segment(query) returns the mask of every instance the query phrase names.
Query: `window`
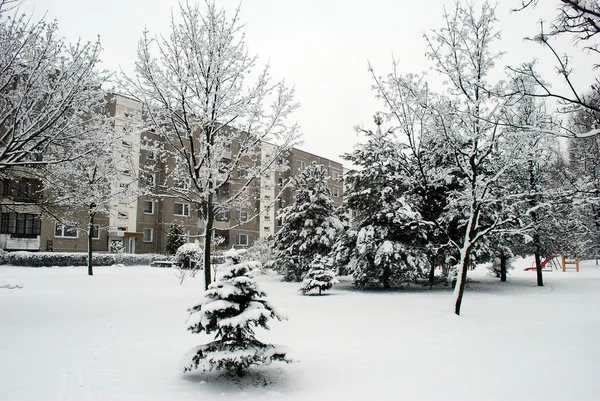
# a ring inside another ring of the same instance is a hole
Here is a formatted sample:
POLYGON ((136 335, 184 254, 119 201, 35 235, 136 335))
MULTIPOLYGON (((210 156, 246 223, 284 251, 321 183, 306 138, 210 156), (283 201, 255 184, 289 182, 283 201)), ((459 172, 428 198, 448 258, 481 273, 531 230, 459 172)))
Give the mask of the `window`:
POLYGON ((243 179, 247 178, 249 174, 247 169, 243 167, 238 167, 238 177, 239 179, 243 179))
POLYGON ((223 242, 221 242, 221 245, 229 245, 229 231, 227 230, 223 230, 215 229, 214 232, 214 237, 217 238, 222 238, 223 240, 223 242))
POLYGON ((269 201, 271 200, 271 196, 269 195, 265 195, 264 198, 265 201, 269 201))
POLYGON ((230 214, 228 210, 221 210, 217 212, 215 216, 215 220, 224 222, 229 221, 230 217, 230 214))
POLYGON ((92 230, 92 239, 100 239, 100 227, 98 224, 94 224, 92 230))
POLYGON ((236 244, 239 245, 247 246, 248 244, 248 235, 246 234, 238 234, 236 237, 236 244))
POLYGON ((298 170, 300 170, 300 171, 305 169, 306 165, 304 161, 298 161, 297 164, 298 170))
POLYGON ((189 216, 189 204, 179 203, 174 203, 174 215, 179 216, 189 216))
POLYGON ((242 222, 246 222, 248 219, 248 212, 244 210, 240 210, 239 215, 239 220, 242 222))
POLYGON ((188 165, 186 157, 183 155, 177 154, 175 160, 176 158, 176 164, 181 165, 188 165))
POLYGON ((119 231, 123 231, 123 232, 127 231, 127 227, 125 226, 118 226, 117 229, 119 231))
POLYGON ((151 228, 144 228, 143 231, 143 242, 147 243, 153 241, 153 229, 151 228))
POLYGON ((263 227, 264 231, 270 231, 270 227, 269 226, 265 226, 263 227))
POLYGON ((150 149, 147 149, 146 151, 146 155, 147 159, 152 160, 154 159, 154 150, 150 149))
POLYGON ((142 178, 143 180, 143 184, 145 184, 147 186, 154 186, 154 174, 150 173, 145 173, 142 178))
POLYGON ((278 178, 278 184, 280 187, 283 186, 283 178, 279 177, 281 178, 278 178))
POLYGON ((128 219, 128 212, 120 211, 118 211, 118 218, 121 219, 128 219))
POLYGON ((332 190, 332 196, 337 197, 341 196, 340 195, 339 192, 339 189, 334 187, 330 189, 332 190))
POLYGON ((78 238, 78 234, 77 227, 76 223, 67 223, 63 224, 63 223, 56 222, 55 225, 55 237, 74 238, 78 238))
POLYGON ((332 178, 333 179, 337 180, 339 177, 339 172, 334 170, 331 170, 331 174, 332 178))
POLYGON ((130 176, 131 174, 130 170, 126 169, 125 170, 121 170, 121 172, 123 175, 130 176))
POLYGON ((181 189, 189 189, 190 187, 191 182, 191 178, 187 177, 189 178, 177 178, 173 181, 175 181, 175 187, 181 189))
POLYGON ((2 213, 0 233, 11 234, 11 237, 19 238, 19 237, 23 238, 34 237, 40 235, 41 227, 41 216, 34 214, 13 213, 2 213))
POLYGON ((265 215, 264 217, 264 221, 270 221, 270 215, 265 215))
POLYGON ((153 214, 153 201, 151 200, 145 200, 144 203, 144 213, 147 214, 153 214))

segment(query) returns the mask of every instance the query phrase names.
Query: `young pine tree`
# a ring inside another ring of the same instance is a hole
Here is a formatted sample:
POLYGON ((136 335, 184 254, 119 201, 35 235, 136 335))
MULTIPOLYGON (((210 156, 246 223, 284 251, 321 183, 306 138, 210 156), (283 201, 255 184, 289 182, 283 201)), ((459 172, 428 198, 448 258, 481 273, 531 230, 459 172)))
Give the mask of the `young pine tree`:
POLYGON ((184 372, 199 369, 203 371, 224 370, 231 374, 243 375, 251 365, 268 365, 274 360, 292 362, 289 352, 284 346, 262 343, 255 338, 254 327, 268 328, 267 322, 273 318, 280 320, 287 319, 286 315, 266 300, 266 293, 259 288, 255 280, 249 276, 249 263, 236 263, 224 267, 221 281, 210 284, 201 303, 189 310, 191 314, 188 320, 188 330, 194 333, 206 332, 207 334, 216 333, 215 341, 194 347, 182 359, 182 368, 184 372))
POLYGON ((335 272, 326 265, 326 259, 317 256, 310 265, 310 269, 304 277, 303 284, 299 291, 304 295, 308 294, 310 291, 318 289, 318 294, 321 295, 323 290, 324 291, 331 289, 334 284, 338 284, 339 282, 335 277, 335 272))
POLYGON ((314 163, 301 172, 295 183, 296 197, 296 202, 282 210, 280 215, 284 224, 274 238, 275 256, 275 263, 277 270, 284 274, 284 281, 301 281, 315 258, 327 256, 331 251, 334 243, 339 232, 343 230, 343 226, 340 220, 335 214, 335 209, 327 182, 328 178, 326 169, 321 165, 314 163))
POLYGON ((167 238, 166 249, 167 253, 171 255, 175 255, 177 251, 180 247, 188 242, 185 235, 184 228, 179 224, 175 223, 171 225, 171 226, 167 234, 167 238))

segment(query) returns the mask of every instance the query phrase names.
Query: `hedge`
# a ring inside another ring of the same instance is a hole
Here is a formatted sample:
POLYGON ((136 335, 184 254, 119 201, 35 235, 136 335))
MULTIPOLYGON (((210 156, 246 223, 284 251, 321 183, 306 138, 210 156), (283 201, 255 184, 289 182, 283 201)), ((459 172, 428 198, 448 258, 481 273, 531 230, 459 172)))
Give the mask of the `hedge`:
MULTIPOLYGON (((10 252, 0 253, 0 258, 2 258, 2 263, 18 266, 38 267, 71 266, 87 266, 87 253, 47 252, 35 252, 18 251, 10 252)), ((109 266, 119 264, 130 266, 135 265, 150 265, 151 262, 159 260, 169 260, 169 257, 161 254, 143 254, 93 253, 93 266, 109 266)))

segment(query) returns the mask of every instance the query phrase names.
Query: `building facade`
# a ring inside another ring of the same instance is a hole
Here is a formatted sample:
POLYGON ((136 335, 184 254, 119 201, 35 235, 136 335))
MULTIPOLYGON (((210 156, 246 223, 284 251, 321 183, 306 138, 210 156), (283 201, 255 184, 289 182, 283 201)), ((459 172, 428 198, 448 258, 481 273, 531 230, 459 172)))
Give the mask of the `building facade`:
MULTIPOLYGON (((118 145, 123 153, 131 156, 133 164, 124 166, 118 173, 123 176, 121 182, 130 182, 132 192, 145 194, 134 198, 114 196, 109 215, 96 215, 93 236, 93 249, 97 252, 109 252, 121 249, 129 253, 165 253, 168 233, 173 223, 183 226, 189 241, 202 240, 204 230, 202 217, 190 202, 169 193, 163 184, 174 185, 185 191, 186 182, 175 182, 171 175, 177 162, 173 157, 167 160, 157 158, 151 144, 161 140, 156 134, 138 129, 143 126, 141 109, 138 101, 119 95, 109 95, 109 113, 114 119, 115 129, 121 139, 118 145)), ((251 246, 257 239, 271 236, 281 228, 281 222, 277 218, 279 210, 295 201, 294 190, 287 185, 299 171, 314 162, 325 166, 329 173, 329 183, 336 206, 341 205, 343 198, 343 169, 340 163, 297 149, 292 149, 278 162, 290 166, 286 171, 263 176, 249 187, 247 207, 230 209, 215 216, 214 235, 219 238, 217 249, 251 246)), ((40 210, 26 200, 27 196, 17 196, 6 184, 0 190, 7 200, 12 199, 14 212, 3 211, 0 235, 0 248, 7 250, 72 251, 86 251, 88 238, 73 226, 66 226, 51 218, 41 218, 40 210)), ((226 197, 231 191, 237 191, 244 182, 243 171, 238 171, 216 196, 226 197)), ((274 151, 273 145, 262 142, 260 150, 262 159, 267 160, 274 151)), ((31 190, 36 184, 29 181, 29 189, 18 181, 14 184, 33 197, 31 190)), ((77 224, 85 224, 87 218, 83 215, 77 224)))

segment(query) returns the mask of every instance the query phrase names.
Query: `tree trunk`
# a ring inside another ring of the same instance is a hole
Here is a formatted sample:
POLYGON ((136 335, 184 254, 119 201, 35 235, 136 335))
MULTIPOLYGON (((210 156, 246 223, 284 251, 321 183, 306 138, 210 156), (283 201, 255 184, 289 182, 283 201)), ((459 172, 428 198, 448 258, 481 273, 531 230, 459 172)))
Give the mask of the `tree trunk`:
POLYGON ((87 243, 88 249, 88 257, 87 259, 88 275, 93 275, 93 266, 92 257, 93 253, 92 248, 93 240, 93 236, 94 218, 95 214, 90 207, 89 216, 88 214, 89 219, 88 224, 88 245, 87 243))
POLYGON ((429 279, 430 289, 434 289, 433 288, 435 277, 435 263, 436 257, 432 257, 430 263, 431 265, 429 273, 429 279))
POLYGON ((456 299, 455 306, 455 314, 460 315, 461 306, 465 288, 466 286, 467 273, 470 259, 471 244, 467 239, 467 244, 463 246, 463 248, 461 251, 461 259, 460 268, 457 277, 457 282, 455 288, 455 295, 456 299))
POLYGON ((205 290, 207 290, 212 281, 211 272, 211 254, 212 236, 212 232, 214 220, 214 213, 212 209, 212 195, 210 195, 204 223, 205 223, 204 250, 204 268, 205 290))
POLYGON ((504 252, 500 252, 500 278, 501 282, 506 282, 507 280, 507 258, 504 252))
POLYGON ((537 276, 537 285, 540 286, 544 286, 541 262, 540 252, 537 249, 534 255, 535 255, 536 270, 537 276))

